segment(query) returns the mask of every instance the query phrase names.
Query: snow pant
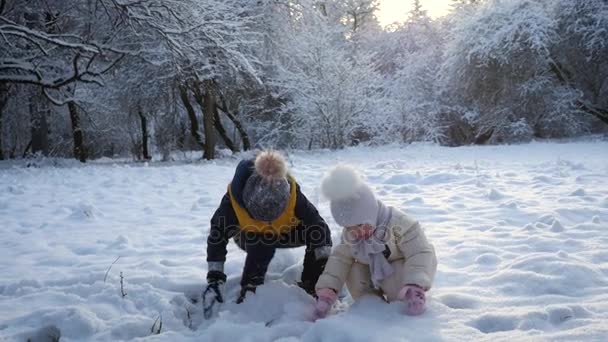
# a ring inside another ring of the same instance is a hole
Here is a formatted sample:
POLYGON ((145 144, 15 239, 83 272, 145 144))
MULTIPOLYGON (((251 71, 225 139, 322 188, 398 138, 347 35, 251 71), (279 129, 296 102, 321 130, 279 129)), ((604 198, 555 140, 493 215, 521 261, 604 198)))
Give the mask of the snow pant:
POLYGON ((327 227, 313 226, 308 227, 300 226, 293 229, 289 232, 278 236, 268 234, 250 233, 242 231, 238 233, 234 236, 234 240, 240 248, 247 253, 241 281, 241 286, 250 285, 257 286, 263 284, 268 268, 277 248, 294 248, 306 246, 306 250, 303 265, 303 269, 301 277, 302 283, 310 287, 310 291, 314 291, 314 286, 322 273, 331 249, 331 233, 327 227))
POLYGON ((394 272, 392 275, 382 280, 379 289, 374 289, 371 277, 370 269, 368 265, 354 262, 347 277, 346 285, 353 299, 355 300, 364 295, 374 295, 385 296, 387 301, 390 302, 397 301, 399 292, 405 284, 402 283, 404 268, 404 260, 402 259, 391 262, 394 272))

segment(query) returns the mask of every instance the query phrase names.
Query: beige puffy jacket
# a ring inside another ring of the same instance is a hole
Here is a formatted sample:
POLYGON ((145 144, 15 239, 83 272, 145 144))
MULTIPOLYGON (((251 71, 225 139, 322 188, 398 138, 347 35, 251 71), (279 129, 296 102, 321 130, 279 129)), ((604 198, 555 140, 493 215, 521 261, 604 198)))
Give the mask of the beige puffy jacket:
MULTIPOLYGON (((388 260, 395 271, 392 275, 382 280, 380 284, 380 292, 386 295, 389 301, 396 300, 402 287, 408 284, 415 284, 427 290, 431 287, 437 267, 437 261, 433 245, 429 243, 419 223, 400 211, 393 208, 393 213, 389 224, 388 237, 386 244, 391 252, 388 260)), ((330 288, 339 292, 345 282, 354 300, 366 293, 378 294, 378 290, 373 289, 369 266, 354 257, 350 245, 345 242, 344 236, 346 229, 342 234, 342 242, 333 248, 332 253, 316 285, 316 289, 330 288)))

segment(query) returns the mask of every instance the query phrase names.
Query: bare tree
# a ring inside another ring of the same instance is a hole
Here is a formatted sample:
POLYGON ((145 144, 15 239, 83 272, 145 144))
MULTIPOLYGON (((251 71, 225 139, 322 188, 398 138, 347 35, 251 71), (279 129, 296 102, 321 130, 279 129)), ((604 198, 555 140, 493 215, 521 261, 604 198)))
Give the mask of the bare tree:
MULTIPOLYGON (((81 122, 77 104, 82 101, 75 90, 75 84, 105 86, 104 77, 127 57, 142 59, 154 41, 163 41, 167 44, 175 44, 175 37, 182 34, 179 29, 181 22, 176 12, 184 7, 177 1, 144 1, 92 0, 75 3, 55 1, 52 5, 40 0, 33 0, 40 3, 38 7, 25 6, 20 2, 14 4, 10 11, 6 9, 7 1, 1 1, 0 24, 0 67, 0 83, 28 85, 39 88, 44 96, 55 106, 67 105, 72 123, 74 138, 75 157, 82 161, 86 160, 84 149, 84 136, 79 126, 81 122)), ((31 122, 43 126, 45 121, 39 115, 31 122)), ((33 126, 32 131, 38 137, 43 137, 37 127, 33 126)), ((37 144, 34 138, 33 145, 35 151, 37 144)))
POLYGON ((141 142, 142 148, 142 156, 143 160, 148 160, 152 159, 149 153, 149 145, 148 141, 149 137, 148 128, 148 119, 146 115, 145 115, 140 107, 137 111, 140 120, 141 134, 142 138, 141 142))
MULTIPOLYGON (((3 142, 3 114, 4 108, 6 107, 8 100, 10 88, 6 83, 0 82, 0 161, 5 159, 2 142, 3 142)), ((3 8, 4 2, 1 3, 3 8)), ((1 8, 0 9, 0 13, 2 13, 1 8)))

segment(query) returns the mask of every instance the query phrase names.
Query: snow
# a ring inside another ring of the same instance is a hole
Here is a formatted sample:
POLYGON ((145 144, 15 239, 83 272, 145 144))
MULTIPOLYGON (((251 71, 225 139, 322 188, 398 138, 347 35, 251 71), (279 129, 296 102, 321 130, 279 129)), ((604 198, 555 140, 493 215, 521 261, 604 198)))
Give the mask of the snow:
POLYGON ((340 229, 331 218, 327 201, 318 192, 320 176, 337 161, 356 165, 381 199, 420 220, 438 253, 439 265, 434 288, 429 292, 427 313, 418 317, 405 316, 400 303, 387 304, 376 298, 365 298, 353 305, 345 290, 331 317, 310 323, 312 299, 293 284, 299 275, 303 249, 280 250, 273 261, 266 284, 239 306, 235 302, 244 254, 231 242, 226 266, 228 303, 223 304, 217 319, 204 321, 199 299, 206 272, 205 245, 208 223, 234 171, 238 158, 196 163, 113 164, 106 161, 79 166, 69 163, 24 168, 14 163, 0 164, 0 215, 3 229, 0 238, 0 340, 51 341, 50 337, 61 335, 61 341, 146 339, 156 341, 322 341, 553 340, 604 340, 608 333, 608 179, 607 142, 534 143, 523 145, 449 148, 425 144, 349 148, 341 151, 290 152, 290 165, 303 190, 331 225, 334 241, 338 241, 340 229), (156 319, 162 320, 161 334, 151 333, 156 319), (124 275, 124 299, 121 294, 120 273, 124 275))

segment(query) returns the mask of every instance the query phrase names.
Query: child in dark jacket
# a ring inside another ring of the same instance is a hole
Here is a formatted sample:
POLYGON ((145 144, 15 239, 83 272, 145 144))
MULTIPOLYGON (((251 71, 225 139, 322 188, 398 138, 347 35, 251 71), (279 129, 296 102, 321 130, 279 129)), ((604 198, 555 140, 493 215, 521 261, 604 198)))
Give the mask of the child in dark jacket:
POLYGON ((315 293, 315 285, 324 268, 331 250, 331 234, 327 225, 316 209, 305 197, 295 179, 288 173, 285 160, 279 153, 272 151, 263 151, 253 160, 244 160, 240 162, 219 207, 211 219, 211 226, 207 242, 208 284, 203 294, 204 299, 223 302, 222 287, 226 279, 223 268, 226 258, 228 241, 231 237, 247 254, 241 280, 241 291, 236 303, 242 302, 248 292, 255 292, 257 286, 263 284, 266 272, 277 248, 291 248, 306 246, 300 285, 306 291, 311 294, 315 293))

